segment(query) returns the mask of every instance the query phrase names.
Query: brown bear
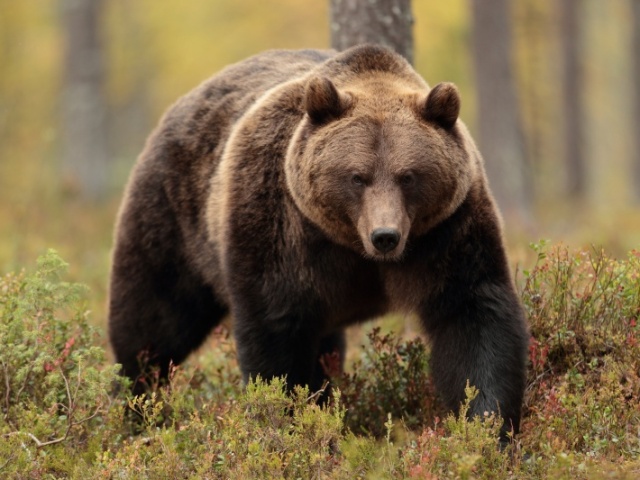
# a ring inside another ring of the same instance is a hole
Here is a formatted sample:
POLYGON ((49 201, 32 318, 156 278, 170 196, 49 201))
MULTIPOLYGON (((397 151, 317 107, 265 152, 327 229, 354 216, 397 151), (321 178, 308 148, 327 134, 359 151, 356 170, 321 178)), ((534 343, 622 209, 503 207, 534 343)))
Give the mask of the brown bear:
POLYGON ((481 391, 470 408, 473 415, 496 411, 505 419, 501 436, 518 431, 525 379, 528 330, 507 262, 498 212, 490 193, 480 154, 459 118, 460 100, 456 86, 444 82, 431 89, 402 57, 380 46, 360 46, 344 51, 270 51, 227 68, 178 101, 164 116, 134 167, 118 219, 111 281, 109 327, 114 354, 139 393, 142 357, 166 376, 170 363, 180 364, 229 312, 233 318, 239 359, 244 378, 286 376, 288 385, 304 384, 318 390, 325 379, 318 357, 344 348, 344 328, 394 310, 416 312, 431 342, 431 372, 441 396, 452 410, 458 410, 467 381, 481 391))

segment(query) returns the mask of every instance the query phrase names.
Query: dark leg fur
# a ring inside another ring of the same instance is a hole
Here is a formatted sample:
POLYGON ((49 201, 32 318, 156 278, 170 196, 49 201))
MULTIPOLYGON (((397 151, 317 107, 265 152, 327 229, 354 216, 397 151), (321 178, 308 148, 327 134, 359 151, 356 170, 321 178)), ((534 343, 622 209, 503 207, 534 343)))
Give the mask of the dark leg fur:
MULTIPOLYGON (((323 357, 337 355, 338 364, 337 368, 340 374, 344 371, 344 366, 346 343, 345 335, 343 331, 339 331, 321 339, 320 344, 319 351, 316 357, 316 364, 314 368, 313 376, 310 385, 323 385, 330 380, 322 364, 323 357)), ((328 400, 330 396, 330 389, 327 389, 318 401, 323 402, 328 400)))
POLYGON ((311 320, 299 321, 297 317, 279 319, 275 322, 270 322, 268 327, 262 321, 244 320, 240 317, 236 319, 235 333, 237 344, 239 360, 245 382, 258 376, 267 380, 279 376, 286 376, 287 386, 290 390, 297 385, 308 385, 311 393, 320 390, 327 379, 320 362, 321 356, 337 351, 342 359, 344 355, 345 343, 343 332, 337 332, 322 338, 311 328, 301 328, 300 325, 318 325, 311 320))
POLYGON ((131 246, 129 252, 122 252, 128 245, 120 244, 116 252, 112 276, 112 290, 110 308, 110 335, 117 362, 123 364, 123 373, 134 381, 133 392, 139 394, 148 389, 150 379, 143 377, 155 371, 161 380, 166 379, 171 363, 178 364, 184 360, 188 354, 198 347, 226 313, 226 309, 215 299, 212 289, 206 285, 195 275, 190 273, 179 257, 165 260, 160 268, 153 267, 160 262, 151 263, 131 246), (124 257, 127 261, 118 261, 124 257))
POLYGON ((467 382, 479 390, 479 394, 471 404, 469 415, 482 415, 486 412, 499 412, 504 421, 500 434, 500 442, 508 442, 508 432, 518 433, 525 382, 525 367, 527 347, 527 335, 522 311, 511 285, 494 285, 486 284, 466 293, 458 291, 450 295, 445 294, 435 302, 432 315, 425 311, 425 325, 432 341, 431 368, 436 387, 450 409, 457 412, 464 397, 464 389, 467 382))

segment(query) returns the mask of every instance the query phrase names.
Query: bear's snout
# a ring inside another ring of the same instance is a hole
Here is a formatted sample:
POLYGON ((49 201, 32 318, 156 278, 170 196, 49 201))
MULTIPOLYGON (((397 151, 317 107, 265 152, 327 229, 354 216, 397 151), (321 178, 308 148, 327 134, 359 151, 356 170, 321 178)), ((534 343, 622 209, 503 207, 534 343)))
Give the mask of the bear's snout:
POLYGON ((400 233, 397 229, 389 228, 376 228, 371 234, 371 242, 378 251, 384 254, 389 252, 396 248, 400 240, 400 233))

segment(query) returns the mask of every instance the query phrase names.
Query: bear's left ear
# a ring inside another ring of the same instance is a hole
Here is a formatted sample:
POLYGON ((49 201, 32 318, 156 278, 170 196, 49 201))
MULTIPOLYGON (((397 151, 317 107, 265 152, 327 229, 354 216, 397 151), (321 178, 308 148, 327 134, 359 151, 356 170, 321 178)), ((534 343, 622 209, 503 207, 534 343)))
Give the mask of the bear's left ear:
POLYGON ((351 97, 347 94, 342 93, 338 91, 333 83, 327 77, 315 77, 310 79, 306 87, 305 94, 304 108, 313 122, 317 124, 322 124, 338 118, 348 109, 351 104, 351 97))
POLYGON ((420 107, 422 116, 426 121, 435 123, 448 130, 453 127, 459 115, 460 109, 460 96, 457 87, 452 83, 444 82, 438 84, 431 90, 426 98, 422 103, 420 107))

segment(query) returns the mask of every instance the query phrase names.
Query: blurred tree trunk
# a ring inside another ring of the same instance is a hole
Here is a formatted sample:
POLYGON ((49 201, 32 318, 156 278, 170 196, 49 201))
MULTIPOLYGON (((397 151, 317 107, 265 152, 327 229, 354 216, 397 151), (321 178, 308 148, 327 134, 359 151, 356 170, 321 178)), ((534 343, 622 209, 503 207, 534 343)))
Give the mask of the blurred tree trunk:
POLYGON ((640 112, 640 0, 631 0, 632 8, 632 26, 633 32, 632 45, 633 77, 634 81, 632 82, 635 108, 633 121, 635 132, 635 142, 633 154, 633 179, 632 177, 634 199, 636 204, 640 205, 640 112))
POLYGON ((512 63, 512 33, 510 28, 511 20, 509 8, 509 0, 471 0, 473 29, 472 42, 478 97, 478 120, 479 146, 484 158, 492 190, 500 208, 506 217, 527 223, 531 222, 532 200, 532 179, 529 166, 526 159, 518 100, 512 63))
POLYGON ((105 95, 105 60, 99 24, 103 0, 62 0, 62 9, 65 34, 65 64, 63 101, 64 129, 64 175, 84 196, 93 200, 103 199, 106 194, 108 185, 109 157, 106 127, 107 123, 107 105, 105 95))
POLYGON ((575 200, 584 199, 586 192, 586 168, 584 152, 584 140, 582 135, 584 119, 584 112, 582 103, 583 83, 584 73, 581 68, 580 57, 581 46, 579 7, 581 0, 561 0, 558 5, 560 9, 561 40, 563 55, 562 97, 564 124, 566 175, 566 187, 568 195, 575 200))
MULTIPOLYGON (((9 76, 5 70, 0 76, 0 152, 4 153, 4 151, 11 137, 11 124, 9 114, 14 108, 12 104, 15 102, 15 97, 11 95, 9 76)), ((13 50, 14 30, 17 29, 17 23, 6 11, 0 17, 0 64, 4 67, 12 64, 15 55, 13 50)))
POLYGON ((151 79, 156 78, 155 59, 148 46, 151 42, 145 20, 146 13, 141 3, 128 0, 119 0, 119 15, 116 20, 122 32, 123 37, 122 44, 119 48, 125 49, 126 54, 122 55, 120 69, 126 72, 126 93, 110 105, 108 129, 112 143, 116 147, 110 152, 115 158, 124 159, 129 170, 131 159, 135 158, 141 150, 143 144, 153 125, 150 94, 152 90, 151 79))
POLYGON ((413 63, 413 17, 411 7, 411 0, 331 0, 330 7, 331 42, 332 48, 340 51, 362 43, 375 43, 389 47, 404 56, 409 62, 413 63))

